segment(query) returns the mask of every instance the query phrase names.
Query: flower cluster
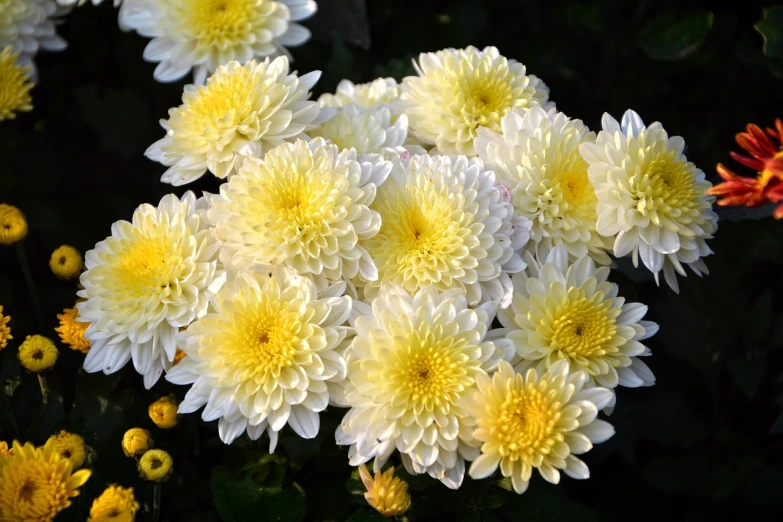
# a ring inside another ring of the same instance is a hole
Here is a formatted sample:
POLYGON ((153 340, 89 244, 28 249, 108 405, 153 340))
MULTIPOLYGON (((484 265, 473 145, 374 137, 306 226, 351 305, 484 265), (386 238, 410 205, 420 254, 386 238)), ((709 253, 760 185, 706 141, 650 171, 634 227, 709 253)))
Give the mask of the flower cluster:
MULTIPOLYGON (((343 81, 335 94, 308 100, 319 73, 294 74, 286 57, 256 59, 307 37, 295 22, 313 13, 314 2, 222 0, 220 14, 209 1, 125 0, 121 23, 154 38, 144 55, 160 64, 156 73, 163 81, 177 79, 194 67, 197 78, 214 71, 205 84, 186 86, 182 105, 170 111, 165 137, 151 146, 146 155, 168 168, 162 181, 182 186, 210 172, 221 182, 217 193, 166 195, 157 206, 140 205, 130 221, 117 221, 108 237, 86 253, 75 320, 87 323, 85 371, 114 373, 131 361, 149 389, 163 374, 168 382, 188 387, 181 402, 166 396, 150 406, 149 415, 159 428, 175 428, 180 415, 200 411, 203 421, 217 421, 218 436, 228 445, 244 434, 255 440, 267 436, 271 453, 286 426, 302 438, 314 438, 321 429, 320 413, 329 408, 347 409, 335 436, 368 489, 367 500, 384 515, 402 515, 412 503, 405 484, 382 468, 394 459, 411 474, 428 474, 454 490, 467 473, 478 480, 500 470, 519 494, 526 490, 534 468, 549 482, 558 483, 561 472, 578 480, 589 477, 587 465, 578 457, 615 433, 598 415, 615 409, 617 387, 651 386, 656 378, 642 359, 652 352, 642 343, 657 332, 644 304, 627 302, 611 279, 612 257, 630 256, 674 288, 685 264, 701 275, 717 221, 703 172, 685 158, 683 138, 669 136, 659 122, 647 126, 630 110, 618 121, 605 114, 598 134, 555 109, 543 82, 491 47, 424 53, 415 62, 417 74, 398 83, 383 77, 363 86, 343 81), (242 24, 243 46, 236 46, 210 28, 228 15, 242 24), (372 460, 375 476, 364 466, 372 460)), ((125 455, 137 457, 140 473, 149 480, 163 480, 171 471, 171 457, 153 447, 148 432, 135 428, 122 439, 125 455)))

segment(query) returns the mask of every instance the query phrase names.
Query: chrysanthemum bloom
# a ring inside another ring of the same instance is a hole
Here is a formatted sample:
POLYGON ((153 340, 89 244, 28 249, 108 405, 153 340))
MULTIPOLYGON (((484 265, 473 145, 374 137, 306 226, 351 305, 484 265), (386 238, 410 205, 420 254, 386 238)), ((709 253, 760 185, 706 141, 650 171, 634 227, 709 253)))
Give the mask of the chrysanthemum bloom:
POLYGON ((33 86, 29 79, 29 75, 32 69, 30 65, 24 66, 17 63, 20 54, 12 52, 10 45, 0 52, 0 121, 16 118, 16 112, 27 112, 33 109, 30 91, 33 86))
POLYGON ((284 144, 268 152, 263 161, 248 157, 238 172, 220 187, 220 194, 210 198, 211 207, 206 214, 222 243, 220 255, 225 266, 241 270, 255 263, 289 266, 301 274, 310 274, 317 279, 320 291, 331 282, 357 277, 360 272, 363 278, 372 281, 378 277, 375 264, 359 241, 369 240, 377 233, 381 225, 380 216, 369 208, 375 197, 376 189, 387 177, 392 165, 375 155, 358 159, 355 150, 341 150, 318 137, 308 142, 301 140, 284 144))
POLYGON ((54 366, 59 355, 59 352, 52 340, 42 335, 34 335, 26 337, 25 341, 19 346, 18 355, 19 361, 23 368, 33 373, 40 373, 48 370, 54 366))
POLYGON ((173 460, 169 453, 161 449, 150 449, 144 453, 138 462, 137 466, 140 477, 144 480, 152 482, 165 482, 169 477, 173 471, 173 460))
POLYGON ((37 448, 30 443, 21 444, 15 441, 13 445, 13 458, 0 458, 0 521, 24 521, 47 522, 53 520, 58 513, 70 506, 72 498, 78 496, 80 487, 90 478, 91 471, 84 469, 73 472, 70 461, 60 456, 52 444, 37 448))
POLYGON ((156 382, 164 370, 170 368, 176 349, 175 336, 180 326, 186 326, 206 313, 209 299, 225 282, 225 273, 217 268, 218 242, 200 213, 205 204, 203 199, 197 201, 192 192, 188 192, 180 199, 171 194, 164 197, 157 208, 147 204, 141 205, 134 213, 132 222, 118 221, 112 225, 112 235, 86 254, 86 270, 79 279, 84 288, 76 294, 87 300, 77 303, 81 320, 91 323, 85 334, 92 344, 83 366, 89 372, 102 371, 107 374, 119 371, 131 358, 137 371, 144 376, 144 384, 148 389, 156 382))
POLYGON ((589 165, 589 178, 595 189, 598 200, 596 229, 600 234, 614 239, 614 256, 621 257, 631 254, 635 267, 640 257, 644 265, 654 274, 657 283, 662 270, 667 284, 678 293, 677 273, 686 276, 683 264, 687 265, 698 275, 709 272, 702 258, 712 253, 706 242, 717 229, 717 216, 711 207, 714 199, 705 193, 712 186, 705 178, 704 173, 686 158, 683 152, 685 144, 681 136, 670 137, 658 121, 646 127, 638 114, 630 110, 624 114, 621 124, 606 113, 602 120, 603 130, 598 134, 596 143, 581 143, 580 152, 589 165))
POLYGON ((4 458, 8 457, 13 456, 13 450, 9 448, 8 444, 4 441, 0 441, 0 458, 4 458))
POLYGON ((488 128, 480 128, 474 144, 478 155, 497 173, 498 181, 509 189, 515 210, 532 221, 531 240, 526 247, 543 260, 556 245, 565 245, 572 260, 588 254, 602 264, 609 264, 611 260, 605 251, 608 241, 596 232, 596 212, 597 200, 594 189, 588 177, 588 166, 578 151, 580 143, 593 143, 596 137, 578 120, 573 120, 553 109, 532 108, 523 112, 516 110, 509 112, 502 118, 500 133, 488 128))
POLYGON ((50 258, 49 265, 54 275, 63 280, 69 280, 78 277, 84 268, 84 263, 81 253, 73 247, 69 245, 63 245, 53 251, 50 258))
POLYGON ((584 462, 575 456, 589 451, 593 444, 605 441, 614 434, 614 429, 606 421, 596 420, 597 413, 610 401, 611 393, 603 388, 583 388, 587 378, 584 372, 568 373, 568 362, 561 360, 551 366, 547 372, 540 374, 531 368, 523 375, 515 372, 508 362, 502 360, 497 371, 492 377, 482 374, 477 377, 477 389, 465 402, 464 407, 476 420, 474 435, 482 444, 481 454, 470 467, 469 474, 473 479, 483 479, 494 473, 499 466, 504 477, 510 477, 515 491, 520 494, 526 492, 534 467, 550 483, 559 484, 560 471, 575 479, 587 479, 590 473, 584 462))
POLYGON ((139 503, 135 499, 133 488, 125 488, 118 486, 109 486, 99 497, 95 499, 90 509, 90 516, 87 522, 134 522, 136 513, 140 507, 139 503))
POLYGON ((244 63, 252 59, 287 53, 286 47, 302 46, 310 37, 310 31, 295 22, 310 18, 317 10, 316 2, 312 0, 135 0, 122 4, 119 20, 121 27, 137 31, 140 35, 153 38, 144 51, 144 60, 158 63, 153 77, 160 82, 171 82, 180 79, 193 69, 196 84, 203 84, 207 74, 234 60, 244 63))
POLYGON ((394 467, 390 468, 384 472, 379 471, 372 475, 364 464, 358 467, 361 480, 367 491, 364 495, 368 504, 386 517, 393 517, 400 516, 407 512, 411 504, 411 500, 408 490, 408 484, 403 480, 394 476, 394 467))
POLYGON ((63 343, 76 351, 86 354, 90 351, 90 342, 84 335, 89 326, 89 323, 78 321, 79 315, 78 308, 65 308, 62 314, 57 314, 60 324, 55 329, 63 343))
POLYGON ((537 77, 527 74, 524 64, 504 58, 494 46, 479 50, 471 46, 464 49, 446 49, 433 53, 422 53, 414 65, 419 75, 403 79, 403 99, 411 103, 406 110, 412 133, 426 143, 435 144, 442 154, 460 153, 470 157, 476 155, 473 142, 479 128, 484 126, 499 132, 502 117, 513 108, 550 107, 552 103, 547 103, 549 90, 537 77))
POLYGON ((170 397, 163 397, 149 405, 148 412, 150 418, 159 428, 168 429, 175 427, 177 424, 177 416, 178 402, 170 397))
POLYGON ((142 455, 150 449, 154 447, 154 442, 148 430, 140 428, 131 428, 124 433, 122 440, 122 447, 123 451, 127 457, 137 457, 142 455))
POLYGON ((355 84, 348 80, 342 80, 338 85, 334 94, 328 93, 323 94, 318 98, 318 102, 325 107, 339 108, 354 104, 365 110, 377 105, 385 106, 390 109, 394 118, 403 113, 404 102, 401 102, 401 88, 393 78, 377 78, 371 82, 363 84, 355 84))
POLYGON ((470 307, 486 302, 494 302, 506 307, 511 293, 510 274, 524 269, 525 265, 517 252, 529 238, 530 222, 515 213, 513 207, 496 186, 494 173, 485 169, 479 158, 416 155, 406 162, 395 162, 392 173, 380 190, 372 208, 381 215, 381 226, 378 235, 363 243, 378 268, 378 280, 356 283, 365 285, 365 296, 372 298, 384 282, 393 282, 402 286, 410 293, 432 285, 441 290, 456 288, 466 291, 470 307))
MULTIPOLYGON (((88 0, 56 0, 57 4, 59 5, 68 7, 81 6, 87 3, 88 0)), ((91 4, 96 6, 101 4, 104 0, 90 0, 91 4)), ((121 5, 122 0, 113 0, 114 7, 121 5)))
POLYGON ((459 404, 461 398, 474 387, 477 376, 493 369, 503 354, 492 342, 484 341, 489 319, 484 309, 469 309, 464 293, 458 288, 442 292, 432 285, 411 295, 398 285, 387 283, 372 303, 372 307, 363 304, 359 309, 361 314, 355 321, 356 334, 348 353, 349 372, 344 397, 350 408, 336 434, 337 444, 351 446, 349 453, 350 465, 357 466, 374 458, 374 471, 380 471, 395 449, 399 450, 406 469, 413 474, 427 473, 453 489, 458 488, 465 474, 464 459, 473 460, 479 453, 471 434, 474 421, 459 404))
POLYGON ((4 203, 0 203, 0 244, 9 245, 22 240, 26 237, 28 230, 27 222, 24 215, 17 207, 4 203))
POLYGON ((380 105, 364 109, 355 104, 351 104, 337 110, 336 115, 315 129, 307 133, 312 137, 321 137, 332 142, 341 149, 354 148, 357 154, 362 155, 373 153, 380 154, 386 157, 399 155, 407 150, 404 146, 408 131, 408 121, 407 116, 401 115, 392 123, 390 108, 380 105))
POLYGON ((252 60, 243 66, 234 61, 220 67, 205 85, 187 85, 182 98, 183 104, 169 111, 169 119, 160 121, 167 135, 149 147, 145 154, 149 158, 170 168, 162 176, 162 181, 176 186, 189 183, 201 177, 208 169, 218 178, 225 178, 239 167, 245 156, 260 157, 271 148, 294 139, 306 130, 314 128, 331 114, 330 110, 321 110, 317 102, 309 100, 310 90, 320 77, 320 70, 301 76, 289 72, 289 60, 283 56, 272 61, 268 58, 260 63, 252 60))
POLYGON ((609 388, 613 396, 607 408, 610 412, 615 403, 614 388, 619 385, 628 387, 651 386, 656 381, 648 366, 638 357, 651 355, 650 350, 640 342, 654 335, 659 325, 642 319, 647 311, 647 306, 637 303, 626 303, 623 297, 618 297, 618 286, 606 280, 609 274, 609 267, 596 268, 592 258, 584 257, 570 265, 563 245, 553 250, 545 261, 540 263, 529 256, 527 271, 514 275, 514 297, 510 307, 499 311, 498 316, 503 328, 492 331, 490 337, 508 352, 515 353, 516 370, 522 372, 533 366, 541 375, 558 360, 568 361, 570 372, 583 371, 587 374, 587 385, 609 388))
POLYGON ((71 464, 73 470, 77 470, 83 466, 87 456, 87 451, 83 437, 77 434, 63 430, 58 433, 48 438, 47 443, 52 444, 56 452, 62 457, 68 460, 71 464))
MULTIPOLYGON (((58 8, 54 0, 0 0, 0 49, 4 49, 9 46, 21 54, 17 60, 22 65, 33 65, 32 57, 41 49, 49 51, 61 51, 67 47, 66 42, 56 34, 55 26, 56 22, 55 17, 68 11, 58 8)), ((30 74, 34 80, 35 72, 34 67, 30 74)))
MULTIPOLYGON (((717 167, 718 173, 725 181, 709 189, 707 193, 720 198, 716 203, 721 206, 736 206, 757 207, 766 203, 778 204, 783 200, 783 140, 783 122, 779 118, 775 122, 775 129, 768 128, 764 131, 755 125, 749 124, 744 132, 736 134, 736 142, 750 155, 747 156, 731 151, 730 156, 741 164, 757 171, 758 175, 754 178, 738 175, 719 163, 717 167)), ((774 210, 774 218, 779 219, 783 218, 783 203, 774 210)))
POLYGON ((202 417, 205 421, 219 420, 219 436, 228 445, 246 430, 251 439, 258 439, 265 430, 270 438, 270 452, 274 451, 280 430, 287 424, 302 438, 314 438, 319 429, 319 414, 329 404, 333 389, 342 386, 346 373, 343 341, 351 329, 344 325, 351 310, 351 297, 338 295, 345 285, 337 285, 320 297, 311 279, 296 275, 292 270, 281 267, 271 267, 258 272, 240 272, 233 282, 221 290, 213 301, 213 312, 193 323, 177 337, 187 357, 167 373, 166 379, 176 384, 193 384, 179 407, 180 413, 191 413, 205 405, 202 417))
POLYGON ((9 316, 3 316, 3 307, 4 306, 0 305, 0 350, 6 347, 9 340, 13 339, 13 336, 11 334, 11 330, 8 324, 12 318, 9 316))

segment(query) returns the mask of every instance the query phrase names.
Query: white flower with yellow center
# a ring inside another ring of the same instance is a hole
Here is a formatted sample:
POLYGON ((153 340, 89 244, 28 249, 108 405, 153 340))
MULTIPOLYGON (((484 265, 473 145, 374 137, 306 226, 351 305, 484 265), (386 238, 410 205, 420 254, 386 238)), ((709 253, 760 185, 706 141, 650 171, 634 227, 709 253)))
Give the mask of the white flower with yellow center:
POLYGON ((358 160, 353 149, 341 150, 317 137, 309 142, 302 140, 284 144, 268 152, 262 160, 247 158, 237 174, 220 187, 220 194, 212 196, 208 217, 222 243, 221 259, 229 268, 242 269, 253 263, 285 265, 302 274, 311 274, 317 281, 319 289, 341 280, 360 276, 371 281, 377 280, 377 270, 369 254, 359 242, 372 238, 381 227, 380 215, 369 208, 375 197, 376 189, 388 175, 391 165, 375 155, 358 160))
POLYGON ((351 297, 338 295, 345 285, 338 285, 328 290, 328 294, 319 296, 313 282, 284 267, 270 267, 259 272, 241 272, 213 298, 210 312, 192 324, 177 337, 186 357, 166 374, 166 379, 176 384, 193 384, 179 407, 179 413, 192 413, 205 405, 201 418, 206 421, 219 420, 219 434, 224 443, 229 444, 246 430, 251 439, 257 439, 266 431, 270 438, 270 452, 274 451, 280 430, 288 423, 300 437, 314 438, 319 430, 319 414, 330 403, 330 387, 340 388, 346 376, 343 341, 352 328, 344 325, 351 310, 351 297))
POLYGON ((408 115, 412 133, 426 143, 435 144, 442 154, 463 154, 470 157, 476 155, 473 143, 479 127, 486 127, 499 132, 502 117, 513 108, 524 109, 541 106, 548 108, 553 104, 547 103, 549 90, 537 77, 527 74, 524 64, 504 58, 494 46, 479 50, 471 46, 464 49, 447 49, 433 53, 421 53, 418 63, 414 62, 418 75, 403 79, 403 99, 409 102, 408 115))
POLYGON ((606 113, 602 121, 603 130, 599 133, 595 144, 585 143, 580 146, 580 151, 589 165, 589 177, 596 190, 598 219, 597 232, 614 240, 614 256, 621 257, 631 254, 634 265, 638 265, 639 258, 654 275, 657 283, 661 270, 668 285, 677 293, 678 287, 676 272, 685 277, 684 263, 698 275, 709 272, 702 258, 712 253, 706 242, 717 229, 717 214, 711 209, 714 198, 705 193, 712 186, 705 178, 705 174, 686 158, 683 152, 685 144, 680 136, 670 137, 658 121, 646 127, 638 114, 629 110, 624 114, 621 124, 606 113))
POLYGON ((389 179, 381 188, 373 207, 381 216, 380 232, 364 244, 378 268, 377 281, 358 281, 356 285, 363 286, 366 298, 374 297, 383 283, 392 281, 414 294, 418 289, 434 286, 441 290, 458 289, 465 292, 470 306, 491 302, 507 307, 511 293, 510 274, 524 269, 525 265, 517 251, 527 242, 530 222, 517 214, 496 185, 494 173, 485 169, 479 158, 418 155, 407 161, 396 161, 389 179))
POLYGON ((91 323, 83 336, 90 340, 91 348, 83 367, 89 372, 115 373, 132 359, 135 369, 143 375, 146 388, 155 384, 163 371, 171 368, 177 347, 175 336, 178 331, 206 313, 209 299, 225 282, 225 273, 218 269, 218 243, 202 214, 205 204, 204 198, 197 200, 192 192, 188 192, 180 199, 173 195, 164 196, 157 208, 147 204, 141 205, 134 213, 132 222, 118 221, 112 225, 112 235, 99 243, 85 255, 86 270, 79 279, 84 289, 76 293, 85 301, 77 303, 80 321, 91 323))
POLYGON ((481 455, 471 465, 469 473, 473 479, 487 478, 500 467, 502 475, 510 478, 515 491, 520 494, 526 491, 534 468, 550 483, 559 484, 560 471, 575 479, 589 479, 589 471, 585 463, 575 456, 588 452, 595 443, 604 442, 614 434, 613 426, 595 418, 610 399, 611 395, 605 388, 584 388, 586 377, 584 372, 569 373, 566 361, 556 363, 544 374, 530 368, 524 375, 515 372, 509 363, 502 361, 493 376, 481 375, 477 376, 477 389, 465 403, 464 408, 475 418, 476 426, 473 435, 481 444, 481 455))
POLYGON ((411 295, 398 285, 386 284, 371 306, 358 306, 359 317, 354 320, 356 335, 347 353, 349 367, 345 398, 351 409, 345 416, 336 434, 338 444, 351 446, 349 452, 350 465, 356 466, 373 459, 376 471, 381 469, 396 448, 402 455, 404 464, 410 473, 427 473, 454 490, 461 485, 465 469, 464 461, 474 459, 479 453, 471 435, 474 421, 460 406, 460 400, 474 389, 477 377, 495 368, 502 355, 493 343, 484 341, 489 319, 484 309, 470 309, 463 293, 457 289, 441 292, 432 286, 411 295))
POLYGON ((244 66, 235 61, 220 67, 209 79, 206 85, 187 85, 183 97, 183 104, 169 111, 169 119, 160 121, 167 135, 152 145, 145 153, 147 157, 170 168, 162 175, 162 181, 176 186, 189 183, 201 177, 208 169, 219 178, 225 178, 239 167, 246 156, 261 157, 263 153, 285 142, 294 140, 304 131, 315 127, 332 114, 327 110, 322 111, 317 101, 309 101, 310 90, 320 77, 320 71, 315 71, 298 78, 296 73, 289 74, 289 61, 283 56, 272 60, 268 58, 259 63, 252 60, 244 66))
POLYGON ((160 82, 170 82, 181 79, 193 68, 195 84, 203 84, 208 74, 216 71, 218 67, 234 60, 244 63, 252 59, 288 53, 285 48, 301 45, 310 38, 310 31, 295 22, 309 18, 317 11, 316 1, 310 0, 127 0, 122 5, 119 20, 121 27, 152 39, 144 51, 144 60, 158 63, 153 77, 160 82))
POLYGON ((578 120, 573 120, 553 109, 533 108, 523 112, 515 110, 508 113, 501 119, 501 134, 488 128, 480 128, 474 144, 478 155, 497 173, 498 181, 510 190, 514 207, 518 213, 532 220, 531 239, 526 248, 535 253, 538 259, 544 259, 555 246, 564 244, 573 260, 588 254, 602 264, 609 264, 611 260, 605 251, 607 240, 596 232, 596 210, 597 200, 594 189, 588 177, 588 166, 578 151, 581 143, 593 143, 596 137, 578 120))
POLYGON ((557 361, 566 360, 570 372, 585 371, 588 385, 612 389, 612 398, 607 407, 611 410, 615 404, 614 388, 619 385, 628 387, 651 386, 656 381, 648 366, 638 357, 651 355, 650 350, 640 342, 654 335, 658 329, 658 324, 642 320, 647 311, 647 306, 637 303, 626 303, 623 297, 618 297, 618 286, 608 281, 609 267, 597 268, 591 258, 586 256, 569 265, 565 247, 559 246, 551 252, 545 262, 539 263, 528 254, 528 269, 513 277, 514 293, 511 306, 498 312, 498 318, 503 327, 492 331, 490 336, 499 346, 516 355, 513 361, 520 373, 533 366, 541 375, 557 361))
POLYGON ((402 115, 401 92, 400 87, 393 78, 378 78, 371 82, 363 84, 355 84, 348 80, 342 80, 338 85, 334 94, 328 93, 322 94, 317 100, 323 107, 339 108, 354 104, 364 109, 368 109, 376 105, 382 105, 390 108, 394 117, 402 115))
POLYGON ((335 144, 341 149, 354 148, 358 155, 372 154, 379 154, 385 157, 394 157, 406 152, 405 144, 408 130, 408 118, 403 114, 392 123, 390 108, 378 105, 364 110, 355 104, 351 104, 337 110, 336 115, 307 134, 313 137, 321 137, 335 144))
MULTIPOLYGON (((0 51, 8 46, 12 46, 12 52, 20 53, 19 62, 21 66, 34 65, 33 57, 41 49, 48 51, 63 51, 67 46, 66 42, 56 34, 55 24, 57 16, 68 11, 58 8, 54 0, 0 0, 0 51)), ((30 77, 35 81, 35 69, 30 77)))

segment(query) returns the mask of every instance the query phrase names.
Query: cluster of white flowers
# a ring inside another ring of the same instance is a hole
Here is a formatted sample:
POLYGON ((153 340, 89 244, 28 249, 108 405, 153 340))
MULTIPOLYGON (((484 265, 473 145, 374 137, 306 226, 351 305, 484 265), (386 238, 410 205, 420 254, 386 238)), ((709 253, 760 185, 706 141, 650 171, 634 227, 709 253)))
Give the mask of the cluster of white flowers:
MULTIPOLYGON (((169 382, 189 386, 180 413, 201 411, 204 421, 218 420, 219 435, 227 445, 244 433, 254 440, 267 433, 272 452, 285 425, 305 439, 318 435, 322 410, 347 408, 335 437, 356 467, 373 459, 376 471, 397 454, 410 474, 427 474, 456 489, 466 474, 483 479, 499 469, 519 494, 526 490, 534 468, 549 482, 558 483, 561 472, 579 480, 590 476, 586 464, 576 456, 614 435, 612 426, 597 416, 615 409, 615 387, 652 386, 656 379, 642 359, 651 352, 642 342, 658 331, 643 304, 626 302, 610 279, 613 257, 630 255, 675 289, 685 263, 700 275, 716 223, 703 173, 683 156, 683 139, 669 136, 658 122, 646 127, 632 110, 618 122, 606 114, 598 135, 555 109, 543 82, 493 48, 448 49, 419 56, 416 75, 398 82, 384 77, 362 86, 343 81, 335 93, 310 101, 319 73, 290 73, 288 57, 253 59, 302 40, 304 33, 288 22, 311 14, 315 4, 301 0, 252 2, 258 9, 282 10, 275 31, 251 24, 257 48, 218 47, 245 64, 206 52, 192 30, 169 31, 157 23, 184 13, 179 0, 124 0, 124 22, 153 38, 147 53, 169 80, 193 68, 214 73, 204 85, 187 85, 182 102, 162 124, 167 133, 146 154, 167 167, 162 181, 182 186, 210 172, 222 183, 217 194, 166 196, 157 207, 141 205, 130 222, 115 222, 111 236, 87 253, 78 308, 93 347, 84 363, 87 371, 115 372, 131 360, 149 388, 164 374, 169 382)), ((207 24, 206 10, 188 13, 207 24)))

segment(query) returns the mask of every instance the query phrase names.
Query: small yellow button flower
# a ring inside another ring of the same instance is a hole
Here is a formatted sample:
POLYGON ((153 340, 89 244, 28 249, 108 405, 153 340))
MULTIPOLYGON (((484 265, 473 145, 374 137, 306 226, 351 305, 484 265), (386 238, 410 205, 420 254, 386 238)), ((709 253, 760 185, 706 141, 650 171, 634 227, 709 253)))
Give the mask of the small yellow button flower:
POLYGON ((64 344, 68 345, 71 349, 86 354, 90 351, 90 341, 83 336, 90 324, 78 321, 79 314, 78 310, 75 306, 74 308, 65 308, 62 314, 57 314, 57 318, 60 320, 60 324, 55 330, 64 344))
POLYGON ((32 69, 31 65, 25 66, 17 64, 18 53, 13 53, 9 45, 0 51, 0 121, 14 119, 17 112, 27 112, 32 110, 32 99, 30 92, 33 86, 29 79, 29 74, 32 69))
POLYGON ((52 444, 56 452, 64 458, 70 461, 73 470, 77 470, 84 465, 87 455, 87 449, 83 437, 79 435, 62 430, 57 434, 51 436, 47 442, 52 444))
POLYGON ((10 327, 8 325, 12 317, 3 315, 3 307, 4 306, 0 305, 0 350, 6 347, 9 340, 13 338, 10 327))
POLYGON ((135 499, 133 489, 131 488, 123 488, 119 486, 109 486, 99 497, 95 499, 90 510, 90 516, 87 522, 133 522, 140 505, 135 499))
POLYGON ((133 428, 126 431, 122 440, 122 449, 127 457, 137 457, 142 455, 155 446, 149 431, 141 428, 133 428))
POLYGON ((85 267, 82 255, 77 249, 69 245, 62 245, 53 252, 50 258, 49 265, 54 275, 63 280, 69 280, 77 278, 85 267))
POLYGON ((140 477, 145 480, 153 482, 161 482, 166 481, 173 471, 173 460, 167 451, 159 449, 151 449, 144 453, 138 463, 138 469, 140 477))
POLYGON ((148 411, 149 415, 152 420, 159 428, 168 429, 175 427, 177 423, 177 416, 178 402, 170 397, 162 397, 150 405, 148 411))
POLYGON ((377 472, 372 476, 366 466, 362 464, 359 468, 360 477, 367 491, 364 496, 368 503, 381 514, 387 517, 393 517, 402 515, 410 509, 411 499, 408 490, 408 484, 399 478, 394 476, 394 468, 390 468, 384 472, 377 472))
POLYGON ((27 370, 34 373, 41 373, 53 367, 57 360, 59 352, 52 340, 42 335, 33 335, 26 337, 25 341, 19 346, 18 358, 22 366, 27 370))
POLYGON ((26 237, 28 229, 27 222, 21 211, 16 207, 2 203, 0 206, 0 244, 10 245, 22 240, 26 237))

